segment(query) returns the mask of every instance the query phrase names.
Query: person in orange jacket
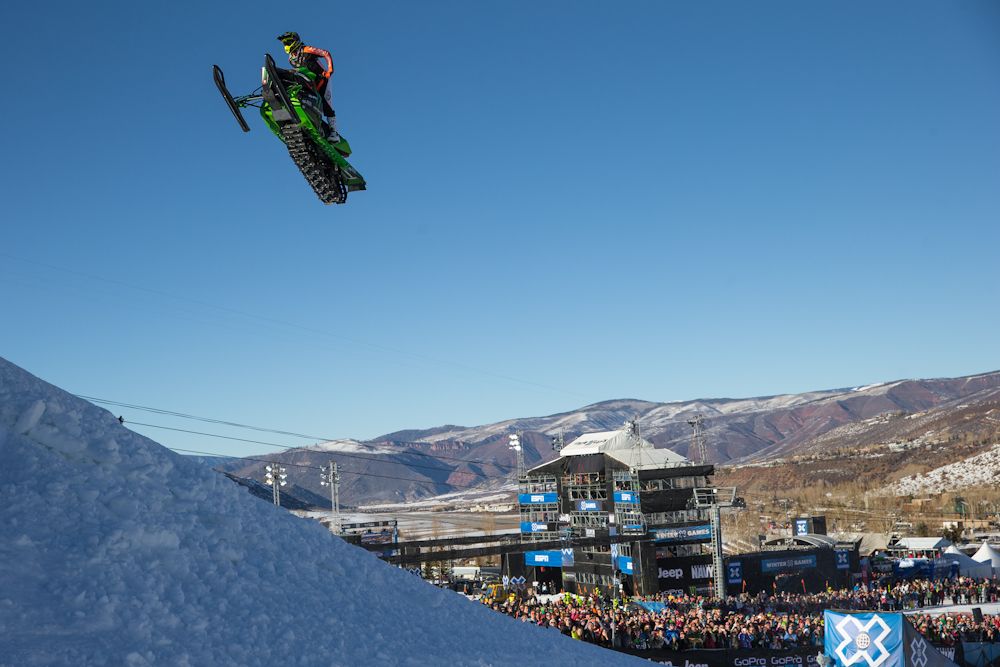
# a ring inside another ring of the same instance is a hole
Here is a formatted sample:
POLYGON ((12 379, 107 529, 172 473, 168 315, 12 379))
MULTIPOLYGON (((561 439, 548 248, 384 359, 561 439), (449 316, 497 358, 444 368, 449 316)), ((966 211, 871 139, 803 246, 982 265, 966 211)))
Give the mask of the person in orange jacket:
POLYGON ((311 79, 323 101, 323 111, 326 116, 327 138, 331 143, 337 143, 340 139, 337 129, 335 112, 332 106, 330 80, 334 71, 332 57, 328 51, 304 44, 297 32, 286 32, 276 37, 282 43, 289 60, 291 66, 311 79), (325 64, 321 63, 323 59, 325 64))

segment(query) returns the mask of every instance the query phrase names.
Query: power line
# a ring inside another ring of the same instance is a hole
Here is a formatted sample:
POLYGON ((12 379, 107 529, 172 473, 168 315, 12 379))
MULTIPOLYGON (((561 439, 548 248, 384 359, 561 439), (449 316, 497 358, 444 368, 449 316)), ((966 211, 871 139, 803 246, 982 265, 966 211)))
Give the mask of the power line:
MULTIPOLYGON (((160 429, 222 439, 251 443, 280 448, 284 451, 289 451, 295 448, 280 444, 250 439, 178 428, 126 420, 121 420, 121 423, 160 429)), ((460 471, 443 467, 404 462, 334 451, 330 453, 340 457, 354 458, 388 464, 399 465, 414 468, 421 468, 451 473, 476 476, 488 479, 493 479, 484 473, 472 471, 460 471)), ((249 457, 232 457, 244 460, 255 460, 249 457)))
MULTIPOLYGON (((249 425, 231 421, 194 415, 165 409, 127 403, 79 394, 75 395, 79 397, 92 402, 134 409, 187 419, 251 430, 290 436, 310 440, 316 442, 332 442, 343 439, 310 435, 289 431, 249 425)), ((501 469, 513 470, 516 466, 497 462, 438 455, 433 456, 418 450, 408 450, 404 453, 409 453, 430 458, 482 465, 491 465, 501 469)), ((291 449, 290 446, 237 438, 230 439, 252 443, 291 449)), ((380 446, 353 440, 351 442, 358 446, 374 450, 378 450, 380 446)), ((182 429, 172 429, 178 431, 211 436, 212 434, 199 433, 195 431, 186 431, 182 429)), ((213 436, 223 438, 227 436, 213 436)))
MULTIPOLYGON (((167 447, 170 451, 189 453, 231 459, 236 459, 242 461, 252 461, 268 463, 272 463, 275 461, 269 459, 249 457, 234 457, 218 452, 211 452, 181 448, 167 447)), ((352 472, 345 471, 346 474, 352 474, 360 476, 371 477, 404 481, 431 487, 436 485, 436 483, 426 481, 372 473, 352 472)), ((282 461, 282 465, 292 467, 321 470, 321 466, 291 463, 282 461)), ((474 489, 480 489, 481 487, 477 485, 446 484, 450 487, 474 489)))

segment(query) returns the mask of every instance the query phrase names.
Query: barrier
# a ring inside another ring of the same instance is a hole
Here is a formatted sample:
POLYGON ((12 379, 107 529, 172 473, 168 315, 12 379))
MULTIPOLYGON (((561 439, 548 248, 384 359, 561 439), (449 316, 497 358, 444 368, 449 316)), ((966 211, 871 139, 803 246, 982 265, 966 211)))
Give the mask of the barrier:
POLYGON ((822 647, 802 647, 783 650, 751 649, 695 649, 680 651, 661 649, 640 650, 636 649, 619 649, 623 652, 652 661, 656 664, 667 665, 673 667, 817 667, 817 657, 822 647))

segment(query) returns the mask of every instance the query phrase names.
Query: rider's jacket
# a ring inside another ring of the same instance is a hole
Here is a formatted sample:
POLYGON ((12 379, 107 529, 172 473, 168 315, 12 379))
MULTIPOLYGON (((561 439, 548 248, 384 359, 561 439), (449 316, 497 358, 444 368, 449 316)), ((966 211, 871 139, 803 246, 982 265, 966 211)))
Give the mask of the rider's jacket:
POLYGON ((331 55, 327 50, 306 45, 289 54, 289 63, 296 68, 305 68, 315 75, 315 83, 317 90, 322 92, 326 87, 333 72, 333 64, 331 55), (325 62, 325 66, 319 62, 322 58, 325 62))

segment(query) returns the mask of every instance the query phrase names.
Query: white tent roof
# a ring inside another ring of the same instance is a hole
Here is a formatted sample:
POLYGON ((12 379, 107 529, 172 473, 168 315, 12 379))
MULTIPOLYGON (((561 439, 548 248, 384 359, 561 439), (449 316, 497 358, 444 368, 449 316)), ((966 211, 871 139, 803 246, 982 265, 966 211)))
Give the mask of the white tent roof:
POLYGON ((942 549, 951 545, 950 541, 942 537, 906 537, 899 540, 892 548, 896 550, 910 549, 913 550, 925 550, 942 549))
POLYGON ((1000 551, 993 547, 987 542, 984 541, 982 545, 976 553, 972 557, 972 559, 978 562, 989 562, 993 568, 1000 569, 1000 551))
POLYGON ((677 453, 665 448, 657 448, 652 444, 634 433, 628 426, 620 430, 582 434, 561 450, 560 456, 569 456, 604 453, 636 469, 651 469, 689 465, 690 461, 677 453))
POLYGON ((957 562, 959 567, 959 574, 963 576, 982 577, 988 577, 992 575, 992 566, 988 563, 982 563, 976 561, 962 553, 944 552, 938 562, 943 561, 957 562))
POLYGON ((951 554, 968 555, 963 552, 956 546, 953 544, 946 549, 945 549, 944 553, 951 554))

